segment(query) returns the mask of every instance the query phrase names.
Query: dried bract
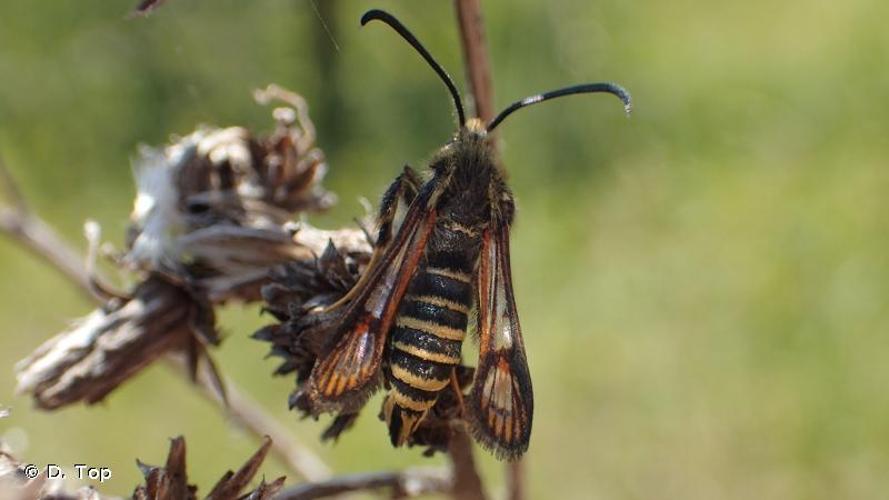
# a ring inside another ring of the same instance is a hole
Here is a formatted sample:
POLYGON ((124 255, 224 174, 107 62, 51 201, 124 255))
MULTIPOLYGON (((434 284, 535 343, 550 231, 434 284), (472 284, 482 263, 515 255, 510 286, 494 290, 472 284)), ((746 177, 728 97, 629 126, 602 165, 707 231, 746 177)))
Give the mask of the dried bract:
MULTIPOLYGON (((307 378, 319 351, 329 334, 326 318, 322 311, 324 307, 332 304, 344 295, 357 281, 359 272, 359 262, 355 256, 343 255, 333 243, 329 243, 323 254, 316 260, 309 262, 292 262, 277 269, 273 274, 271 283, 263 287, 262 292, 267 310, 280 322, 268 326, 255 333, 254 338, 272 343, 271 355, 285 359, 275 373, 282 376, 296 371, 298 385, 307 378)), ((365 264, 369 254, 356 256, 365 264)))
MULTIPOLYGON (((145 484, 137 487, 133 494, 134 500, 192 500, 197 498, 197 487, 188 483, 186 464, 186 445, 183 437, 178 437, 172 440, 166 466, 150 466, 137 461, 145 479, 145 484)), ((261 500, 269 499, 283 487, 285 477, 281 477, 268 484, 263 478, 257 487, 247 492, 243 492, 252 480, 265 458, 271 445, 271 440, 266 438, 258 451, 252 455, 237 472, 227 471, 206 496, 207 500, 233 500, 238 499, 261 500)))
POLYGON ((53 409, 82 400, 89 404, 99 401, 128 378, 166 353, 176 350, 192 353, 195 358, 204 351, 206 345, 218 342, 214 324, 213 310, 180 287, 157 275, 153 275, 137 286, 126 301, 113 301, 75 323, 72 328, 47 341, 28 357, 16 365, 18 384, 17 391, 31 393, 40 408, 53 409))

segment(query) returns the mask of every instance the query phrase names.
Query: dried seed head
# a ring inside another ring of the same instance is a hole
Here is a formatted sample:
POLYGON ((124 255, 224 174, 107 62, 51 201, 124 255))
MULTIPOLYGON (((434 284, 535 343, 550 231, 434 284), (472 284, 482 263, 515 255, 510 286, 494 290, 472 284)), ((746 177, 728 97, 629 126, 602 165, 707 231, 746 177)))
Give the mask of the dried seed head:
MULTIPOLYGON (((199 232, 209 229, 229 228, 227 239, 236 237, 235 228, 269 231, 267 235, 250 234, 246 239, 267 246, 268 241, 285 236, 282 226, 298 212, 318 211, 331 207, 336 198, 319 185, 327 169, 323 152, 314 146, 314 129, 302 98, 275 87, 277 93, 265 90, 265 98, 285 96, 294 107, 275 110, 276 130, 267 137, 255 137, 243 127, 233 127, 222 129, 203 127, 164 148, 143 147, 134 165, 137 193, 127 240, 129 249, 126 259, 132 267, 182 275, 192 266, 207 267, 201 260, 207 245, 214 245, 215 241, 204 242, 199 232)), ((225 268, 215 270, 225 275, 225 268)))
POLYGON ((325 340, 333 333, 331 329, 335 323, 336 316, 322 312, 323 307, 334 303, 354 285, 364 265, 369 261, 370 255, 369 247, 363 252, 342 253, 331 239, 325 250, 318 259, 307 261, 295 261, 280 267, 273 273, 271 282, 263 287, 262 292, 266 309, 280 322, 263 328, 254 334, 254 338, 272 343, 270 355, 284 359, 274 374, 283 375, 296 372, 298 386, 305 381, 325 340))

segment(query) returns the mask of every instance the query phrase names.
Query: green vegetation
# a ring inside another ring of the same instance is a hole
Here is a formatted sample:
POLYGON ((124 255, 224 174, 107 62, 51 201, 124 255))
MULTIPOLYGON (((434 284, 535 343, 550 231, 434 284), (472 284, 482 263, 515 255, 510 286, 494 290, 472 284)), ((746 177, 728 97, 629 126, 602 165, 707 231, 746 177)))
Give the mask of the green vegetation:
MULTIPOLYGON (((528 469, 533 498, 829 499, 883 497, 889 485, 889 339, 889 140, 889 30, 889 7, 878 1, 820 2, 663 2, 487 0, 486 11, 498 106, 533 92, 582 81, 615 80, 634 92, 636 112, 628 121, 613 97, 569 98, 518 113, 499 129, 520 212, 513 236, 513 272, 537 399, 528 469)), ((128 162, 140 142, 158 144, 201 123, 271 128, 268 110, 252 103, 250 90, 274 81, 307 97, 331 168, 326 184, 341 200, 335 210, 311 220, 321 226, 343 225, 363 211, 357 197, 376 199, 404 162, 419 166, 453 131, 449 99, 432 72, 393 34, 377 27, 358 28, 362 11, 382 6, 403 18, 456 77, 463 73, 450 2, 382 1, 336 2, 325 19, 334 32, 336 47, 307 0, 171 0, 149 19, 124 20, 134 1, 58 0, 47 2, 8 0, 0 4, 0 151, 37 210, 77 245, 83 219, 96 218, 119 247, 133 193, 128 162)), ((251 454, 257 444, 227 426, 214 409, 163 367, 153 367, 96 407, 37 413, 25 397, 13 397, 12 364, 91 307, 60 277, 13 243, 0 242, 0 404, 14 408, 0 435, 27 448, 22 457, 35 463, 109 465, 115 474, 105 491, 129 494, 140 475, 133 459, 160 463, 173 435, 187 436, 193 478, 204 486, 251 454)), ((392 450, 373 401, 356 428, 333 447, 317 443, 322 424, 298 419, 284 408, 293 380, 272 378, 265 345, 246 337, 266 321, 255 308, 230 307, 221 319, 228 336, 217 354, 221 366, 342 472, 428 463, 416 450, 392 450)), ((489 484, 496 490, 503 470, 492 458, 480 455, 489 484)), ((284 470, 271 459, 263 471, 271 478, 284 470)))

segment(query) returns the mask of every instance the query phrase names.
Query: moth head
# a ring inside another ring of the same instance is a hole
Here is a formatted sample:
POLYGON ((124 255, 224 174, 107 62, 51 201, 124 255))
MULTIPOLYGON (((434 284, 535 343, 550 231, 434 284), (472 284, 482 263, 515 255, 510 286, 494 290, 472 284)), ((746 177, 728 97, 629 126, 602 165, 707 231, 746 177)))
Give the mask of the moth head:
POLYGON ((487 126, 481 119, 477 118, 470 118, 463 127, 463 129, 467 135, 480 139, 485 139, 488 134, 488 130, 487 126))

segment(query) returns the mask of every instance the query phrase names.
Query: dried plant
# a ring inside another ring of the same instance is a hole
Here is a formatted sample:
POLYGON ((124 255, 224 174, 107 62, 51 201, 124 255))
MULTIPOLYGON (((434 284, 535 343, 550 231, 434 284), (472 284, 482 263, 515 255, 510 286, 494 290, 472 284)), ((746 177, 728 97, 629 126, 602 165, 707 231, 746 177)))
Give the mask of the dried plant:
POLYGON ((126 300, 113 300, 75 323, 71 329, 47 341, 28 357, 17 364, 18 391, 32 394, 37 405, 44 409, 54 409, 79 401, 91 404, 101 400, 122 383, 160 357, 172 351, 186 352, 194 360, 205 355, 205 345, 217 343, 213 310, 190 294, 155 274, 137 286, 126 300))
POLYGON ((0 228, 66 274, 101 305, 17 364, 18 391, 31 394, 39 408, 52 409, 80 401, 90 404, 98 401, 149 364, 164 357, 186 361, 187 371, 238 425, 251 433, 275 435, 273 450, 299 476, 313 480, 326 479, 330 470, 307 449, 296 443, 285 429, 227 380, 227 399, 223 395, 223 378, 208 355, 208 347, 219 343, 214 308, 226 302, 258 300, 260 287, 269 280, 271 269, 284 262, 314 261, 330 242, 359 254, 370 249, 363 233, 357 229, 327 231, 289 220, 299 212, 323 210, 336 201, 334 196, 319 186, 327 167, 322 152, 314 147, 314 130, 301 97, 273 86, 256 94, 259 101, 283 100, 287 106, 275 109, 276 129, 268 136, 255 137, 243 128, 213 129, 206 126, 162 149, 144 148, 134 168, 138 189, 125 253, 109 252, 120 269, 140 278, 137 285, 127 292, 116 291, 93 271, 99 248, 99 232, 96 224, 86 224, 89 247, 87 265, 28 208, 2 162, 0 173, 12 206, 0 212, 0 228))
MULTIPOLYGON (((134 500, 192 500, 198 498, 198 488, 188 482, 186 466, 186 446, 184 437, 178 437, 172 440, 165 466, 151 466, 138 461, 137 462, 145 478, 145 484, 138 486, 133 493, 134 500)), ((271 446, 271 440, 266 437, 261 447, 235 472, 227 471, 204 498, 208 500, 227 500, 231 499, 264 500, 272 498, 283 486, 285 478, 281 476, 268 484, 263 478, 258 486, 250 491, 244 491, 257 473, 271 446)))
MULTIPOLYGON (((128 236, 128 250, 116 260, 123 268, 145 277, 128 293, 115 292, 91 275, 92 286, 104 305, 45 343, 16 367, 19 392, 31 393, 40 408, 53 409, 78 401, 94 403, 160 357, 173 351, 186 357, 192 378, 196 378, 200 360, 205 360, 216 388, 222 393, 222 380, 208 354, 208 347, 219 343, 213 306, 234 300, 247 302, 259 299, 259 290, 274 267, 286 262, 312 262, 330 240, 361 253, 367 246, 358 230, 322 231, 309 226, 287 223, 297 213, 322 210, 334 203, 335 197, 319 186, 326 169, 323 153, 314 146, 314 130, 301 97, 271 86, 259 95, 263 101, 280 97, 294 106, 274 110, 277 126, 271 136, 255 138, 244 128, 213 129, 204 127, 162 149, 143 148, 134 168, 137 190, 128 236)), ((93 250, 98 244, 98 231, 89 224, 87 234, 93 250)))
MULTIPOLYGON (((71 492, 66 489, 63 479, 49 479, 41 473, 31 478, 25 471, 36 466, 21 463, 8 453, 0 451, 0 497, 21 500, 43 499, 62 500, 99 500, 111 498, 100 495, 93 487, 83 487, 71 492)), ((198 498, 198 488, 188 482, 186 466, 186 446, 184 437, 178 437, 172 440, 165 466, 149 466, 137 460, 137 464, 144 475, 144 484, 135 487, 132 498, 136 500, 193 500, 198 498)), ((272 441, 266 437, 260 448, 236 471, 226 471, 204 498, 208 500, 269 500, 283 487, 285 478, 280 477, 268 483, 263 478, 256 487, 247 491, 269 451, 272 441)))
POLYGON ((267 90, 257 92, 257 99, 264 103, 274 98, 283 99, 293 106, 273 110, 278 127, 270 136, 255 138, 241 126, 222 129, 201 128, 163 149, 143 147, 134 167, 137 195, 127 237, 128 251, 122 258, 124 264, 131 268, 166 274, 180 281, 189 281, 216 303, 230 299, 255 300, 258 296, 258 282, 264 280, 270 268, 287 261, 311 258, 315 249, 294 240, 286 224, 295 214, 323 210, 335 203, 335 197, 319 185, 327 169, 323 153, 314 146, 315 132, 302 98, 271 85, 267 90))
MULTIPOLYGON (((31 211, 2 164, 0 171, 12 207, 0 211, 0 228, 49 262, 98 301, 99 307, 17 364, 18 391, 31 394, 39 408, 53 409, 77 402, 96 403, 151 363, 163 358, 184 359, 190 379, 200 382, 234 421, 257 436, 272 435, 239 471, 226 473, 206 496, 213 499, 320 498, 360 490, 386 490, 395 498, 445 491, 456 498, 485 499, 460 411, 459 393, 442 395, 409 444, 447 453, 453 465, 451 471, 420 469, 332 477, 322 462, 292 439, 286 429, 225 379, 210 358, 210 348, 220 341, 215 319, 216 308, 226 303, 261 301, 277 321, 254 334, 271 345, 272 354, 283 360, 275 373, 295 375, 298 389, 290 396, 290 406, 314 415, 303 403, 298 386, 306 380, 333 321, 322 309, 342 297, 359 280, 371 256, 372 245, 367 233, 354 227, 327 231, 293 221, 297 215, 323 210, 335 203, 335 197, 320 186, 327 168, 323 153, 315 145, 315 132, 302 97, 272 85, 254 95, 261 104, 279 100, 284 106, 274 109, 275 131, 258 136, 241 127, 218 128, 202 127, 162 148, 143 147, 133 165, 137 194, 123 252, 105 250, 121 272, 136 277, 137 284, 125 292, 118 291, 93 269, 101 247, 98 226, 87 224, 88 266, 31 211), (270 450, 284 460, 295 474, 311 481, 283 490, 284 477, 245 491, 270 450)), ((492 92, 478 0, 454 0, 476 108, 482 119, 490 119, 492 92)), ((137 499, 197 499, 197 489, 186 479, 184 438, 175 438, 164 467, 141 466, 146 481, 133 492, 137 499)), ((0 453, 0 488, 9 483, 27 496, 50 494, 62 499, 101 499, 98 493, 88 488, 66 496, 56 484, 21 477, 21 463, 0 453)), ((334 440, 354 422, 357 412, 338 414, 322 437, 334 440)), ((510 498, 521 498, 521 476, 513 465, 510 498)), ((143 15, 162 4, 164 0, 144 0, 135 11, 143 15)), ((464 388, 472 378, 471 368, 459 367, 458 384, 464 388)))

